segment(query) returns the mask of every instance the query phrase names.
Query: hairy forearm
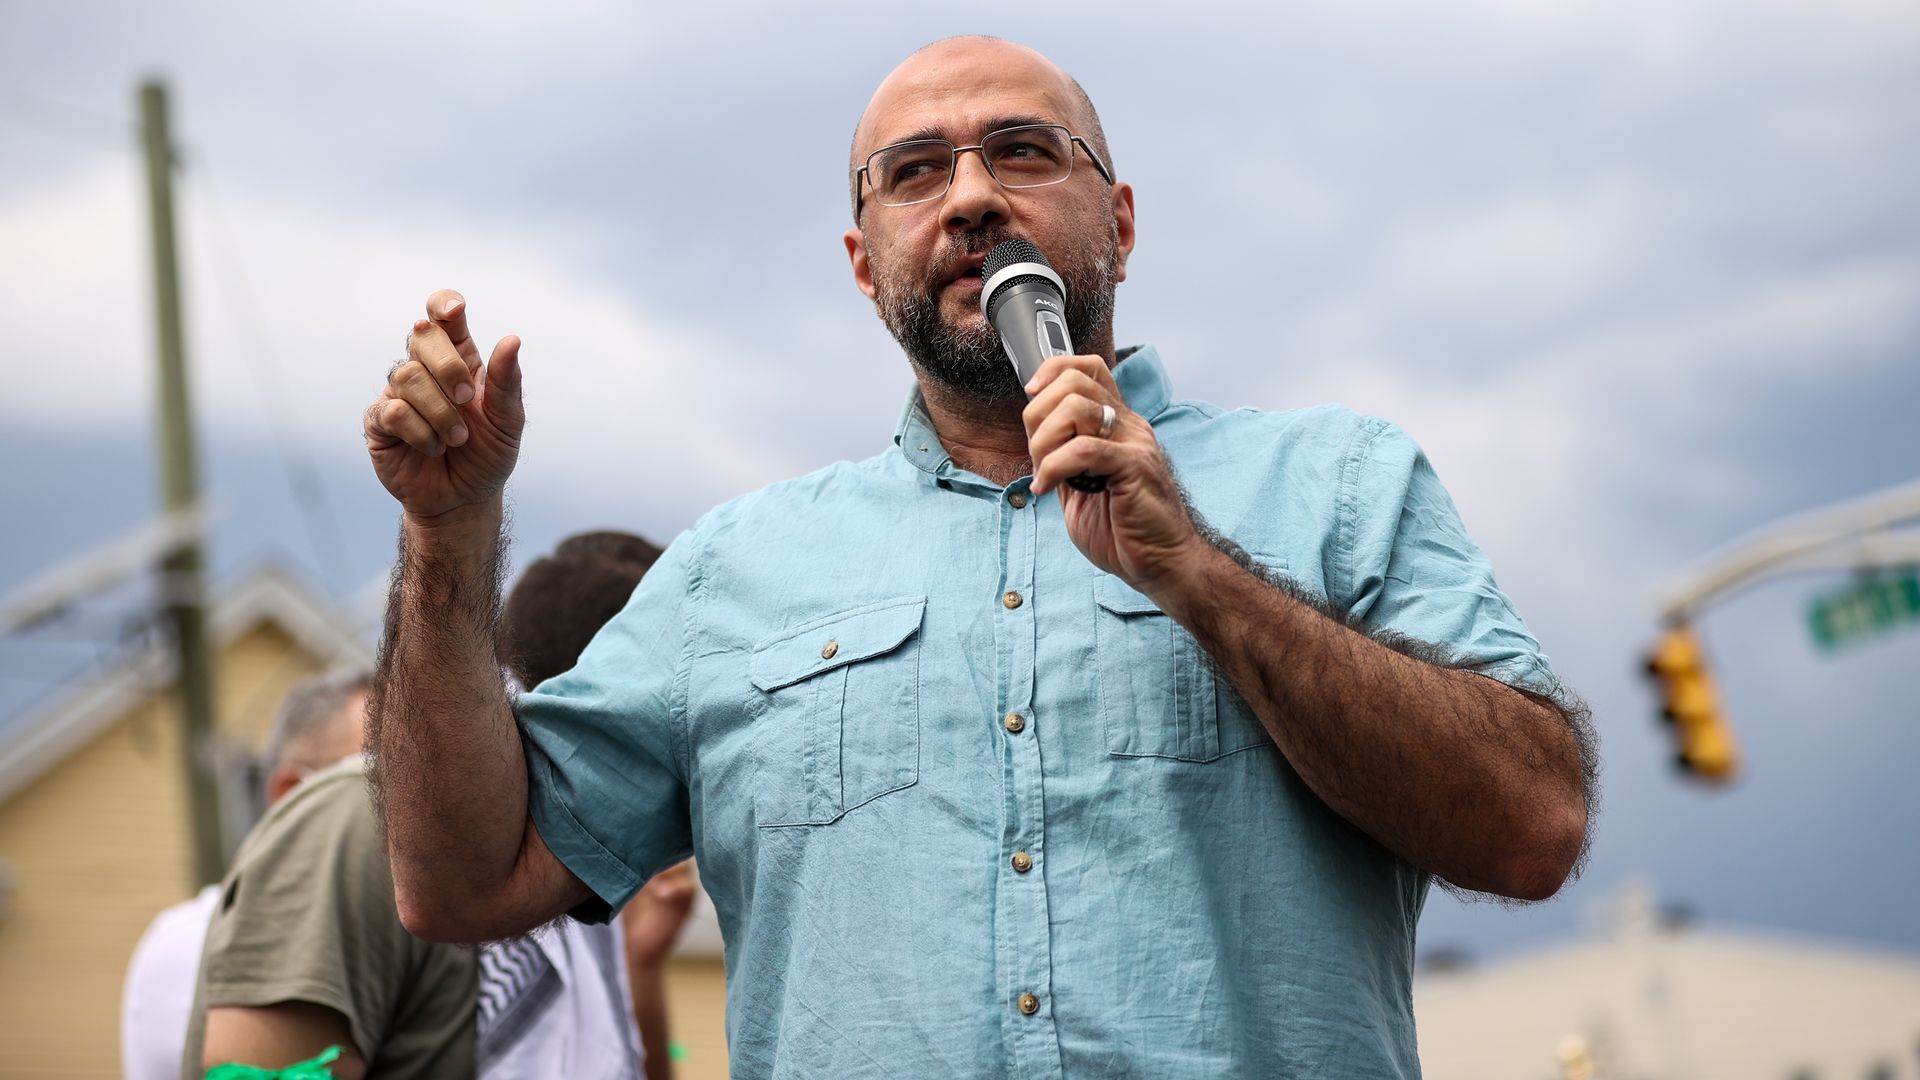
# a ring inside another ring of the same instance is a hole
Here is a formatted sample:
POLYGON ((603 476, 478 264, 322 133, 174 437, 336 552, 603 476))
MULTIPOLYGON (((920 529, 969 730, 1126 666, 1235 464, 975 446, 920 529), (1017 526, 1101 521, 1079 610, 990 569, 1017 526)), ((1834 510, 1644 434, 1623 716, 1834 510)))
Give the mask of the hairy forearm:
POLYGON ((369 715, 369 744, 373 751, 375 787, 385 825, 396 890, 403 918, 419 932, 420 911, 442 919, 466 898, 497 896, 513 874, 527 829, 526 766, 492 641, 501 592, 504 512, 498 501, 430 522, 404 519, 369 715))
POLYGON ((1336 812, 1407 861, 1466 889, 1523 899, 1544 899, 1559 888, 1581 855, 1587 822, 1587 764, 1577 720, 1558 707, 1480 675, 1417 657, 1411 643, 1383 643, 1320 610, 1311 599, 1264 574, 1231 544, 1217 540, 1199 547, 1175 579, 1160 583, 1156 600, 1190 631, 1259 718, 1298 775, 1336 812))

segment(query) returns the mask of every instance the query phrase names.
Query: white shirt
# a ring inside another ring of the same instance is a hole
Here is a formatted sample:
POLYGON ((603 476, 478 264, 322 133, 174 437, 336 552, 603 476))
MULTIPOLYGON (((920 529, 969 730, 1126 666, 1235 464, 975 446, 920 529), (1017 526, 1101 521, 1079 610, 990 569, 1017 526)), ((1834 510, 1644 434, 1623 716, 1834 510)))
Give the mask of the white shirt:
POLYGON ((121 1013, 121 1051, 126 1080, 178 1080, 204 940, 220 894, 219 885, 208 885, 192 898, 165 909, 154 918, 136 946, 127 969, 121 1013))
MULTIPOLYGON (((521 938, 488 944, 480 950, 477 1071, 483 1080, 543 1080, 555 1076, 591 1078, 641 1078, 643 1053, 635 1021, 619 915, 605 925, 586 925, 566 917, 521 938)), ((221 890, 211 884, 194 897, 157 914, 136 947, 128 968, 122 1008, 122 1059, 126 1080, 174 1080, 178 1077, 205 939, 221 890)))
POLYGON ((619 917, 604 925, 586 925, 565 917, 522 938, 489 944, 480 951, 477 1072, 483 1080, 543 1080, 550 1077, 641 1077, 642 1053, 634 1018, 619 917))

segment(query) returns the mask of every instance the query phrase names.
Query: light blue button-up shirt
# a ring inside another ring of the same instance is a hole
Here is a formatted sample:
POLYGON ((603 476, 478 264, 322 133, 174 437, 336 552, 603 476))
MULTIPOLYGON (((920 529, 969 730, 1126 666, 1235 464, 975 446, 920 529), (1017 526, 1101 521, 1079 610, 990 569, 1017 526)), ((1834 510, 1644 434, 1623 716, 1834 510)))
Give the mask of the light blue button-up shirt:
MULTIPOLYGON (((1248 707, 1184 630, 1140 593, 1092 566, 1067 537, 1058 497, 991 483, 951 462, 915 396, 887 453, 776 485, 721 506, 676 540, 572 671, 519 698, 536 826, 558 857, 611 907, 622 905, 653 872, 694 853, 725 934, 730 1053, 735 1077, 1142 1077, 1417 1077, 1410 990, 1416 924, 1430 880, 1331 812, 1296 776, 1248 707)), ((1554 677, 1418 447, 1394 426, 1332 406, 1277 414, 1172 400, 1158 356, 1147 347, 1127 354, 1114 373, 1129 406, 1151 421, 1198 514, 1262 563, 1373 627, 1440 645, 1485 674, 1545 694, 1554 677)))

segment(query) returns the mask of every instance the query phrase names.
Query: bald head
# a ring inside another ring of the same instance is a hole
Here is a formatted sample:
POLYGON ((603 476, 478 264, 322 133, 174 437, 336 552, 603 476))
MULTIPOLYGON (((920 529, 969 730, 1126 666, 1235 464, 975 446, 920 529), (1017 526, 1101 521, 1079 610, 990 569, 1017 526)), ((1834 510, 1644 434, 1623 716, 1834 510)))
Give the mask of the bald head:
MULTIPOLYGON (((963 114, 969 100, 985 100, 1011 92, 1028 101, 1032 115, 1064 124, 1083 137, 1112 174, 1112 158, 1094 104, 1079 83, 1037 50, 985 34, 946 38, 924 46, 905 59, 879 85, 858 122, 852 142, 849 167, 852 202, 858 205, 858 170, 874 149, 907 139, 926 136, 934 126, 926 121, 929 116, 963 114)), ((975 140, 976 136, 950 131, 942 136, 957 144, 975 140)))

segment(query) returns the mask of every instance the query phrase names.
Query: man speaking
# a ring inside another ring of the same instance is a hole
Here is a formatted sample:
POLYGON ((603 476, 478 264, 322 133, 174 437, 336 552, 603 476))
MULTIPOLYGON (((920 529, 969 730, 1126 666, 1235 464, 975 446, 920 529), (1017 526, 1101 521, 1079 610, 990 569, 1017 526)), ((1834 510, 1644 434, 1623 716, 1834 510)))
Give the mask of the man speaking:
POLYGON ((1135 241, 1133 190, 1117 178, 1094 107, 1077 83, 1029 48, 965 37, 923 48, 884 79, 858 123, 850 166, 855 227, 844 236, 855 283, 901 344, 918 382, 886 450, 728 502, 677 539, 572 671, 510 701, 493 660, 506 485, 523 430, 518 339, 505 337, 483 364, 459 294, 436 292, 365 426, 376 474, 403 507, 401 548, 372 716, 399 911, 419 936, 462 942, 514 934, 566 912, 604 918, 655 873, 694 853, 725 930, 731 1059, 736 1077, 1417 1077, 1410 993, 1415 927, 1430 881, 1529 901, 1553 895, 1581 858, 1591 804, 1592 753, 1580 710, 1564 694, 1420 450, 1396 427, 1334 407, 1273 414, 1176 399, 1152 347, 1115 351, 1111 305, 1135 241), (1005 240, 1032 243, 1059 272, 1074 355, 1052 356, 1023 387, 981 311, 981 266, 1005 240))

